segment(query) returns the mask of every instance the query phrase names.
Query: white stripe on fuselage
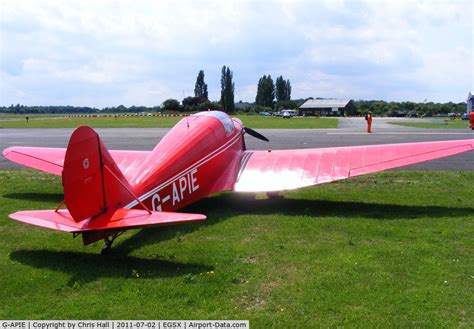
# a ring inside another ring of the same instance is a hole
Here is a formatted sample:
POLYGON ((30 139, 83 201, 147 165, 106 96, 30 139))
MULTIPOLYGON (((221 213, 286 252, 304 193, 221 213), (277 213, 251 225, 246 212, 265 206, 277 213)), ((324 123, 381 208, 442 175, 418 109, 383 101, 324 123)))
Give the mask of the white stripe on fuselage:
MULTIPOLYGON (((141 201, 145 200, 155 193, 177 181, 178 179, 187 174, 193 170, 198 168, 201 165, 209 161, 219 155, 226 150, 232 146, 242 135, 239 132, 234 138, 228 141, 228 142, 191 165, 187 168, 166 181, 153 189, 145 193, 137 198, 141 201)), ((139 203, 135 200, 125 206, 124 208, 128 209, 134 207, 139 203)))

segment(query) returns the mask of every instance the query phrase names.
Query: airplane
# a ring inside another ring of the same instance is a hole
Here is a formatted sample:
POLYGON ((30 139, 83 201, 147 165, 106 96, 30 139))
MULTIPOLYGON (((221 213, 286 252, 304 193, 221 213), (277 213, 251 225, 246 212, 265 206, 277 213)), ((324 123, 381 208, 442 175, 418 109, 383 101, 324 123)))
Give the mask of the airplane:
POLYGON ((182 119, 165 135, 152 151, 108 150, 96 132, 88 126, 81 126, 72 133, 67 148, 11 147, 3 151, 4 157, 16 163, 62 177, 64 199, 55 210, 31 210, 12 213, 8 217, 22 222, 50 229, 72 233, 74 237, 81 235, 85 245, 104 239, 103 253, 107 253, 118 236, 129 229, 179 224, 206 220, 206 215, 177 212, 177 210, 208 196, 223 191, 272 193, 320 184, 399 167, 474 150, 474 139, 430 142, 286 150, 247 150, 244 135, 248 134, 264 141, 269 140, 256 131, 244 126, 240 120, 220 111, 207 111, 193 114, 182 119))

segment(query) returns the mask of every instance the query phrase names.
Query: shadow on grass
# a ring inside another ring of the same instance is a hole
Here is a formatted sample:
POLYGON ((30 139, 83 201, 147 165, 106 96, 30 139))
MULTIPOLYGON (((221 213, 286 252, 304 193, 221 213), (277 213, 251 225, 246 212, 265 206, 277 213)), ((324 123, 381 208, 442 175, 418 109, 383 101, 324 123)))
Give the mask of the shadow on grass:
MULTIPOLYGON (((209 218, 203 225, 214 224, 228 217, 249 214, 261 214, 302 215, 313 217, 324 217, 328 216, 347 217, 360 217, 376 219, 415 219, 421 217, 461 217, 473 214, 473 208, 468 208, 433 206, 419 206, 384 204, 365 202, 316 200, 303 200, 287 198, 283 196, 278 196, 265 199, 255 199, 255 195, 251 193, 223 193, 201 200, 179 211, 207 214, 209 218)), ((60 203, 63 199, 63 194, 57 193, 12 193, 4 195, 5 198, 35 201, 48 201, 60 203)), ((160 231, 168 235, 170 228, 156 228, 148 231, 160 231)), ((193 230, 197 227, 201 228, 202 224, 190 224, 184 226, 193 230)))
POLYGON ((200 213, 207 214, 208 218, 205 222, 168 227, 145 229, 138 232, 126 240, 121 241, 115 248, 122 252, 127 253, 144 246, 175 238, 203 227, 217 224, 229 218, 248 214, 298 216, 305 216, 310 220, 316 220, 327 217, 352 218, 363 218, 377 220, 415 220, 420 218, 463 217, 474 215, 474 208, 468 208, 432 206, 419 206, 401 205, 323 200, 307 200, 289 199, 281 196, 256 200, 254 194, 223 193, 197 202, 183 209, 183 212, 200 213))
POLYGON ((11 193, 3 195, 3 197, 10 199, 26 200, 31 201, 53 202, 55 202, 59 203, 63 200, 64 196, 62 193, 11 193))
POLYGON ((141 278, 168 277, 183 276, 189 274, 196 274, 213 270, 213 266, 191 263, 183 263, 159 259, 149 259, 127 256, 114 250, 110 255, 105 255, 76 252, 68 252, 44 250, 19 250, 10 253, 10 259, 25 264, 38 268, 43 268, 65 272, 72 275, 68 283, 71 286, 78 283, 84 283, 91 282, 103 277, 130 278, 141 278))
POLYGON ((249 214, 261 214, 266 215, 275 214, 295 216, 306 216, 314 218, 327 217, 337 217, 348 218, 360 217, 378 220, 415 219, 426 217, 438 218, 443 217, 464 217, 474 214, 474 208, 431 206, 385 204, 365 202, 317 200, 309 200, 293 199, 280 196, 257 200, 254 195, 249 194, 226 193, 205 199, 204 199, 184 209, 187 212, 195 212, 207 214, 209 218, 206 223, 212 223, 213 219, 222 220, 222 216, 233 216, 249 214))
MULTIPOLYGON (((146 263, 153 262, 164 265, 165 270, 174 264, 159 260, 146 260, 124 256, 143 246, 169 240, 194 231, 203 227, 216 224, 229 218, 248 214, 298 216, 305 216, 310 220, 315 220, 327 217, 350 218, 363 218, 377 220, 404 220, 408 219, 415 220, 421 218, 438 218, 445 217, 452 218, 469 216, 473 214, 474 208, 431 206, 418 206, 340 201, 316 200, 306 200, 292 199, 279 196, 266 199, 255 199, 255 194, 223 193, 199 201, 183 209, 182 212, 200 213, 205 214, 209 217, 205 222, 166 227, 159 227, 140 230, 128 239, 118 239, 112 250, 118 254, 104 257, 100 255, 82 254, 83 258, 91 257, 80 263, 96 262, 100 266, 103 260, 113 265, 115 262, 124 263, 125 268, 123 274, 128 276, 134 267, 145 267, 146 263)), ((5 197, 36 200, 41 199, 60 202, 62 198, 62 194, 41 194, 25 193, 12 193, 5 197)), ((59 258, 67 264, 73 259, 77 258, 77 254, 71 252, 70 255, 58 254, 59 258)), ((180 265, 175 263, 177 269, 180 265)))
MULTIPOLYGON (((121 240, 117 239, 117 244, 111 248, 123 254, 128 254, 133 251, 147 245, 154 244, 172 239, 192 232, 202 227, 202 222, 200 223, 190 223, 181 225, 161 227, 155 227, 144 229, 142 229, 129 238, 121 240)), ((212 224, 218 223, 217 219, 212 224)))

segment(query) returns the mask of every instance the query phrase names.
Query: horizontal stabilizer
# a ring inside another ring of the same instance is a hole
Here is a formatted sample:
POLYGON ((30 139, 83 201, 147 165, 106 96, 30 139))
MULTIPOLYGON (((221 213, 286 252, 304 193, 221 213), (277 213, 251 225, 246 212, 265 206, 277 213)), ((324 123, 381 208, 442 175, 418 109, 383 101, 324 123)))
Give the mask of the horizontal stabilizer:
POLYGON ((3 156, 9 160, 15 163, 56 175, 61 175, 63 168, 64 157, 66 149, 50 148, 21 147, 11 147, 3 150, 3 156))
POLYGON ((206 220, 206 215, 174 212, 149 212, 139 209, 127 209, 121 208, 113 212, 108 212, 93 218, 84 220, 80 222, 76 222, 67 210, 62 209, 57 211, 51 210, 41 210, 21 211, 9 215, 10 218, 33 225, 71 233, 77 233, 102 230, 118 230, 155 226, 174 224, 206 220))
POLYGON ((75 232, 80 232, 84 223, 78 222, 80 223, 75 222, 67 210, 59 210, 57 213, 53 210, 32 210, 30 211, 21 211, 9 214, 9 218, 19 221, 36 226, 43 227, 55 230, 74 233, 75 232))
MULTIPOLYGON (((64 164, 64 160, 66 152, 65 148, 28 147, 22 147, 14 146, 3 150, 3 156, 14 163, 56 175, 61 176, 64 164)), ((136 171, 151 152, 147 151, 111 150, 108 151, 126 178, 130 177, 136 174, 136 171)))

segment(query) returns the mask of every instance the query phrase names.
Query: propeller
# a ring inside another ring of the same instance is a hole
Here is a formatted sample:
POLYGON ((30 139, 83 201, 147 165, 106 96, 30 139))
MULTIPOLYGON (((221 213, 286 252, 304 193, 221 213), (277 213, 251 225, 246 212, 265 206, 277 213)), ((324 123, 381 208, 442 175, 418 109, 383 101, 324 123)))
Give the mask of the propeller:
POLYGON ((269 142, 269 140, 267 138, 256 131, 250 128, 246 127, 244 127, 245 132, 252 136, 256 138, 264 141, 269 142))

